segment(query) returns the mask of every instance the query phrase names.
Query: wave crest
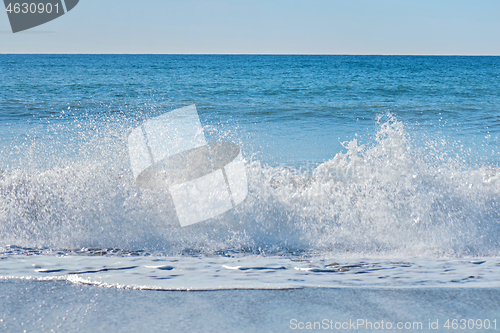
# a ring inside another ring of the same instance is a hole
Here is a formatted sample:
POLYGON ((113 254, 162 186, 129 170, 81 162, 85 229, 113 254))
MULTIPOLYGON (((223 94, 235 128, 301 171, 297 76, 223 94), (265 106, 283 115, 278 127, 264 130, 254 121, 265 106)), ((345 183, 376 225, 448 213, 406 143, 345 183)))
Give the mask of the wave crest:
POLYGON ((310 251, 334 255, 477 256, 499 255, 500 189, 500 172, 498 168, 465 168, 457 160, 441 158, 429 159, 424 150, 415 146, 403 123, 389 116, 380 122, 373 146, 360 145, 356 138, 344 144, 346 151, 321 164, 311 173, 284 167, 268 167, 257 161, 247 161, 249 194, 244 203, 216 219, 186 228, 179 227, 169 193, 156 190, 141 190, 135 186, 131 173, 126 168, 116 164, 116 160, 127 161, 126 152, 113 153, 108 160, 95 160, 28 174, 16 169, 0 173, 0 249, 11 245, 56 249, 71 248, 115 248, 153 252, 163 254, 241 252, 278 253, 310 251))

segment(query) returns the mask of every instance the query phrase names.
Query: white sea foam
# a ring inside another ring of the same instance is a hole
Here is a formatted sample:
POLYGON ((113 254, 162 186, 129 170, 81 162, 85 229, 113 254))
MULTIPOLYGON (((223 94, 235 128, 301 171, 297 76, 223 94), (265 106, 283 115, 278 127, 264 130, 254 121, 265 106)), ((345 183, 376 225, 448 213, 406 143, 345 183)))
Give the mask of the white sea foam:
POLYGON ((444 287, 477 288, 495 288, 500 287, 498 276, 500 269, 498 258, 476 259, 428 259, 424 258, 388 259, 346 259, 265 257, 252 255, 232 257, 169 257, 147 256, 131 257, 115 256, 35 255, 27 256, 11 255, 1 258, 0 279, 23 279, 45 281, 68 281, 73 283, 125 289, 160 290, 211 290, 234 289, 284 289, 310 287, 335 288, 350 287, 401 288, 440 288, 444 287))
POLYGON ((430 256, 435 257, 496 256, 500 254, 500 171, 494 167, 469 168, 461 164, 459 159, 446 158, 438 154, 431 158, 426 150, 416 146, 402 123, 390 117, 381 122, 373 145, 363 145, 354 139, 344 144, 346 151, 321 164, 312 172, 305 172, 289 167, 269 167, 258 161, 246 161, 249 186, 248 198, 233 210, 216 219, 188 228, 180 228, 169 194, 164 191, 138 189, 127 164, 128 157, 123 147, 125 134, 116 138, 116 131, 104 142, 101 134, 86 141, 78 163, 70 163, 33 172, 17 169, 6 170, 0 174, 0 247, 9 252, 8 244, 28 248, 68 249, 83 248, 115 248, 164 255, 230 253, 282 254, 303 252, 345 256, 430 256), (86 154, 85 147, 94 152, 86 154))

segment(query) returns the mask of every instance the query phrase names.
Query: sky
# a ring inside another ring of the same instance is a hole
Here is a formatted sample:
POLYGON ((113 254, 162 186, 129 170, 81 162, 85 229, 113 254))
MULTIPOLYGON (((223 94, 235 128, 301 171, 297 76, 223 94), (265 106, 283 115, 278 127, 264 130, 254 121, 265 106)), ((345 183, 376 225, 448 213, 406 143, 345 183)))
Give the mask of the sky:
POLYGON ((70 12, 50 22, 23 32, 12 34, 6 11, 0 14, 0 53, 98 53, 179 54, 381 54, 444 55, 500 55, 500 0, 343 0, 135 0, 80 0, 79 4, 70 12))

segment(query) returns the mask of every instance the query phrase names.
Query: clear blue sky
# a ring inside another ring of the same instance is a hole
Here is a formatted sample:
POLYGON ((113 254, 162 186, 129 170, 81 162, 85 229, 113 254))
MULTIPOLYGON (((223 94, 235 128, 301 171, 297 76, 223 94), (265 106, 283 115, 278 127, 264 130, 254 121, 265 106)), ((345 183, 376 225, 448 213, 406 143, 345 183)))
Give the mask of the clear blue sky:
POLYGON ((0 13, 0 53, 173 53, 236 54, 450 54, 473 55, 500 55, 500 0, 343 0, 135 0, 80 0, 79 4, 69 13, 51 22, 24 32, 12 34, 6 12, 0 13))

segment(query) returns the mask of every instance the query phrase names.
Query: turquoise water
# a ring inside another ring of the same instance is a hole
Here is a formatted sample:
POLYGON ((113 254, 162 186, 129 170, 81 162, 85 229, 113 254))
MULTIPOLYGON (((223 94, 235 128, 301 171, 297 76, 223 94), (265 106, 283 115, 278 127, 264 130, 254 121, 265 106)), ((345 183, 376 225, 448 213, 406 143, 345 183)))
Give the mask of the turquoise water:
MULTIPOLYGON (((0 277, 4 280, 2 288, 32 288, 37 296, 40 280, 62 289, 61 296, 71 297, 66 283, 94 288, 162 290, 215 290, 315 288, 410 288, 416 298, 428 289, 469 288, 463 300, 478 303, 473 291, 488 287, 498 293, 500 234, 500 57, 332 56, 56 55, 0 55, 0 277), (126 136, 145 121, 169 111, 195 103, 207 141, 228 140, 240 145, 245 161, 250 192, 243 204, 216 218, 181 229, 168 192, 138 188, 131 174, 126 136)), ((439 300, 428 295, 417 308, 407 305, 406 312, 427 317, 422 304, 439 300)), ((465 316, 479 314, 456 309, 450 300, 443 313, 465 316)), ((367 311, 363 296, 351 304, 367 311)), ((273 331, 285 331, 284 321, 276 321, 273 331)), ((396 319, 398 302, 393 300, 391 319, 396 319)), ((335 314, 344 317, 356 311, 341 311, 335 314)), ((489 304, 478 307, 496 313, 489 304)), ((305 289, 314 295, 323 294, 315 289, 305 289)), ((285 307, 287 315, 298 308, 285 307)), ((4 327, 17 327, 11 322, 4 327)))
POLYGON ((82 56, 3 55, 0 64, 2 68, 1 115, 2 124, 9 123, 20 125, 28 121, 40 124, 78 120, 123 123, 127 121, 140 122, 145 119, 185 105, 196 104, 204 123, 216 126, 239 126, 238 135, 250 147, 246 154, 260 154, 263 161, 293 164, 299 161, 320 162, 330 159, 342 149, 340 143, 359 135, 369 140, 374 134, 377 116, 391 113, 418 137, 422 135, 430 136, 429 140, 445 139, 450 145, 455 142, 480 154, 472 159, 473 164, 480 157, 498 164, 500 156, 496 150, 498 141, 499 57, 351 56, 215 56, 150 55, 82 56), (282 145, 291 145, 295 149, 283 149, 282 145))
POLYGON ((489 256, 498 254, 499 191, 500 57, 318 56, 250 56, 4 55, 0 59, 0 113, 2 186, 1 245, 48 249, 113 248, 158 254, 240 252, 261 253, 308 252, 413 255, 489 256), (132 180, 126 139, 131 130, 150 118, 189 104, 196 104, 207 141, 228 140, 239 144, 247 161, 250 193, 245 203, 223 218, 185 229, 179 228, 166 194, 141 191, 132 180))

